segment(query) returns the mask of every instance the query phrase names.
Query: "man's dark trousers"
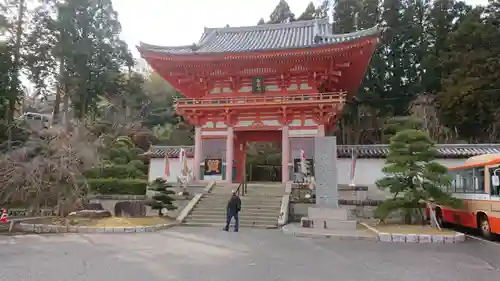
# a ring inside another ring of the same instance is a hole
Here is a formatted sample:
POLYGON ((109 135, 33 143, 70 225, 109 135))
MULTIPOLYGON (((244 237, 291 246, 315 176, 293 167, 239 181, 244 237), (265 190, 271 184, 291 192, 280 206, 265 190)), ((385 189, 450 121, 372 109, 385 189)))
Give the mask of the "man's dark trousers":
POLYGON ((235 224, 234 231, 238 231, 239 221, 238 217, 238 213, 236 210, 232 210, 228 209, 227 211, 226 220, 226 225, 224 229, 227 230, 229 229, 229 226, 231 222, 231 220, 234 216, 235 224))

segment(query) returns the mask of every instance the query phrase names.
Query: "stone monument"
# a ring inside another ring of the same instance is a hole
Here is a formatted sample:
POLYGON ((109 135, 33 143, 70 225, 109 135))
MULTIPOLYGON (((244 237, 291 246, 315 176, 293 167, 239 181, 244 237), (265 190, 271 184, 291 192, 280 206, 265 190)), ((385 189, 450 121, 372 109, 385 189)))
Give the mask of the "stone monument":
POLYGON ((338 201, 337 172, 337 150, 336 137, 315 137, 314 144, 314 166, 316 198, 316 206, 308 208, 308 217, 303 219, 309 223, 302 222, 303 226, 308 225, 318 229, 356 230, 356 220, 350 220, 349 210, 344 208, 339 207, 338 201))

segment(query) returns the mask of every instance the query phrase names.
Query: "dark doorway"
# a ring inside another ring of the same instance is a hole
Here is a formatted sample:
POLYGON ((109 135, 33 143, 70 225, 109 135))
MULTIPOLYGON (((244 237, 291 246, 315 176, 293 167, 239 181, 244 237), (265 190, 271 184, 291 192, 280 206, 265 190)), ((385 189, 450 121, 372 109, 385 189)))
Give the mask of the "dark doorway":
POLYGON ((247 142, 246 157, 246 161, 247 181, 254 182, 256 181, 261 182, 281 182, 282 178, 282 172, 281 161, 282 155, 281 146, 273 142, 247 142))

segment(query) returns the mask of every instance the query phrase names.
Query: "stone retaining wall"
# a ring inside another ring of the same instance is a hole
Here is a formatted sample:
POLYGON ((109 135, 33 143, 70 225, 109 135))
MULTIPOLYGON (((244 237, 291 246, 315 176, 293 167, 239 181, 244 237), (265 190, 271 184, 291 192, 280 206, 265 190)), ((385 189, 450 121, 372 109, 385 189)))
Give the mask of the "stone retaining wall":
POLYGON ((76 226, 67 226, 53 225, 39 224, 21 223, 16 227, 20 230, 24 232, 41 233, 128 233, 149 232, 153 232, 169 228, 177 224, 176 223, 168 224, 160 224, 152 226, 145 226, 123 227, 98 227, 76 226))
POLYGON ((378 237, 378 241, 382 242, 397 243, 405 243, 440 244, 445 244, 460 243, 466 240, 465 234, 457 232, 454 234, 443 234, 439 235, 433 234, 406 234, 394 233, 380 232, 375 228, 368 225, 364 223, 360 223, 367 228, 375 233, 378 237))
POLYGON ((454 235, 444 235, 414 234, 407 234, 385 233, 378 233, 378 237, 380 242, 406 243, 423 243, 427 244, 431 243, 436 244, 444 244, 459 243, 465 241, 465 235, 461 233, 457 233, 454 235))

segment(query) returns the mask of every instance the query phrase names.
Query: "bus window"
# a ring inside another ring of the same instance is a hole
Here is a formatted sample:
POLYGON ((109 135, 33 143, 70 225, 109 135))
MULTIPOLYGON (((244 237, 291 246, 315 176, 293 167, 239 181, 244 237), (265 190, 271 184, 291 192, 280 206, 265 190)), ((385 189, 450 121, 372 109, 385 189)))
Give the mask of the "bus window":
POLYGON ((499 167, 489 168, 490 180, 490 194, 495 196, 499 196, 500 194, 500 186, 495 187, 494 185, 493 187, 492 176, 495 175, 500 176, 500 172, 500 168, 499 167), (497 172, 495 174, 495 170, 498 170, 497 172))
POLYGON ((484 167, 478 167, 474 168, 474 192, 477 193, 484 193, 485 191, 484 182, 485 184, 484 173, 484 167))
POLYGON ((457 172, 455 176, 455 185, 454 192, 457 193, 463 193, 464 191, 464 180, 461 175, 461 171, 457 171, 457 172))
POLYGON ((472 169, 467 169, 463 171, 462 176, 464 180, 465 189, 465 193, 474 193, 474 173, 473 175, 474 170, 472 169))
POLYGON ((451 171, 450 170, 449 175, 451 179, 451 180, 450 184, 446 186, 446 192, 451 193, 453 193, 455 189, 456 181, 457 181, 456 178, 457 173, 455 171, 451 171))

